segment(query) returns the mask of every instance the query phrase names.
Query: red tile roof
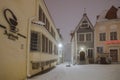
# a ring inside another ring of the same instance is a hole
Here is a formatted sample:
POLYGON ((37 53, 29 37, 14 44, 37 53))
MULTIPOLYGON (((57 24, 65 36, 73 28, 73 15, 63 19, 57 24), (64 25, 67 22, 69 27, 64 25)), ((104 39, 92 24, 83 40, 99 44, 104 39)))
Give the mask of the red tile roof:
POLYGON ((105 18, 110 19, 117 19, 117 11, 118 9, 116 7, 112 6, 108 11, 106 14, 105 18))

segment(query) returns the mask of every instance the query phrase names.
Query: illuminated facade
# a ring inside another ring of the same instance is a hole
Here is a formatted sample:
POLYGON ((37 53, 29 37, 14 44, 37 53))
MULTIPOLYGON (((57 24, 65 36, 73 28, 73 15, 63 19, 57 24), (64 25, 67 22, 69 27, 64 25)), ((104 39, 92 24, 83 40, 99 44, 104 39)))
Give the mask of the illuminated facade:
POLYGON ((94 63, 94 34, 93 30, 94 32, 93 26, 88 18, 86 13, 84 13, 82 18, 78 25, 75 29, 74 32, 71 33, 71 38, 72 36, 71 41, 72 58, 70 59, 72 59, 72 63, 75 64, 85 64, 94 63))
POLYGON ((111 56, 112 58, 112 62, 120 62, 120 15, 119 17, 120 13, 120 9, 119 8, 115 8, 113 5, 109 10, 105 11, 104 14, 102 14, 97 17, 97 21, 95 25, 95 41, 94 45, 95 49, 95 60, 98 56, 102 57, 104 57, 111 56))
POLYGON ((12 1, 7 0, 3 0, 0 4, 0 49, 0 72, 0 80, 24 80, 28 77, 30 77, 38 73, 54 66, 55 66, 58 61, 58 55, 61 50, 62 49, 58 49, 58 44, 63 42, 62 41, 60 35, 56 28, 50 15, 44 1, 42 0, 10 0, 12 1))

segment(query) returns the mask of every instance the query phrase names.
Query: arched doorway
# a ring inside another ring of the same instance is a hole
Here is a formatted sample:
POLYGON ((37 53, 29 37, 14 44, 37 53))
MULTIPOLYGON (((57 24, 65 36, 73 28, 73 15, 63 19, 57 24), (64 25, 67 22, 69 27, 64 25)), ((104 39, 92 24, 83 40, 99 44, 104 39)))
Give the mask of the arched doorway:
POLYGON ((85 61, 85 52, 81 51, 80 54, 80 61, 85 61))

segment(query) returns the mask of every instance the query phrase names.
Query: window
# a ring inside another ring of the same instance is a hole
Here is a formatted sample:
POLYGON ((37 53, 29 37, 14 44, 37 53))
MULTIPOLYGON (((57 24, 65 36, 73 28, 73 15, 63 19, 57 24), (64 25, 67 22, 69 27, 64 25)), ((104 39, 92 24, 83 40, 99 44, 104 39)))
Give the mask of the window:
POLYGON ((54 52, 57 56, 58 54, 58 49, 56 45, 54 45, 54 52))
POLYGON ((100 38, 99 36, 100 41, 105 41, 106 39, 106 33, 101 33, 99 34, 100 38))
MULTIPOLYGON (((46 17, 44 13, 43 14, 43 22, 46 23, 46 17)), ((46 24, 45 23, 45 25, 46 25, 46 24)))
POLYGON ((117 32, 110 32, 110 40, 117 40, 117 32))
POLYGON ((51 28, 51 34, 55 39, 55 35, 56 36, 54 31, 52 27, 51 28))
POLYGON ((50 24, 47 18, 46 19, 46 26, 45 26, 48 31, 49 31, 49 28, 50 24))
POLYGON ((88 49, 88 58, 93 58, 93 49, 88 49))
POLYGON ((82 23, 81 27, 83 28, 87 28, 88 27, 88 23, 85 19, 82 23))
POLYGON ((52 54, 53 46, 53 44, 46 36, 42 35, 42 52, 44 53, 48 53, 52 54))
POLYGON ((31 32, 31 36, 30 49, 32 51, 40 51, 40 37, 38 32, 31 31, 33 32, 31 32))
POLYGON ((49 31, 50 24, 45 14, 40 6, 39 7, 39 20, 45 23, 45 28, 49 31))
POLYGON ((46 42, 45 36, 43 34, 42 36, 42 52, 43 52, 47 51, 44 49, 46 49, 45 45, 46 47, 45 43, 46 45, 45 41, 46 42))
POLYGON ((78 39, 80 41, 84 41, 84 34, 79 34, 78 39))
POLYGON ((42 21, 43 21, 43 12, 41 7, 39 5, 39 20, 42 21))
POLYGON ((92 36, 91 33, 87 33, 89 34, 86 34, 86 41, 91 41, 92 40, 92 36))
POLYGON ((48 53, 48 39, 47 36, 45 42, 46 40, 46 47, 45 50, 46 48, 46 53, 48 53))
POLYGON ((32 62, 32 69, 39 69, 40 63, 38 62, 32 62))
POLYGON ((103 47, 97 47, 97 53, 103 53, 103 47))
POLYGON ((49 39, 49 53, 52 54, 52 43, 49 39))

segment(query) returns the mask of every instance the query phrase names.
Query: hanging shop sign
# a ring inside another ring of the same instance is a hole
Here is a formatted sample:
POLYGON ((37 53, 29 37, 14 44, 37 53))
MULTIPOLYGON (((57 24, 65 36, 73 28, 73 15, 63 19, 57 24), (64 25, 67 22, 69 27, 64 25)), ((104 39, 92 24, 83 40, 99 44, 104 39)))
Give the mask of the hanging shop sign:
POLYGON ((8 39, 14 40, 14 41, 19 39, 19 37, 26 38, 26 36, 25 36, 20 33, 19 34, 19 30, 17 26, 18 26, 17 18, 13 12, 9 9, 5 9, 3 12, 5 20, 6 20, 9 25, 9 27, 7 27, 1 24, 0 25, 1 28, 4 29, 4 35, 8 36, 8 39))

